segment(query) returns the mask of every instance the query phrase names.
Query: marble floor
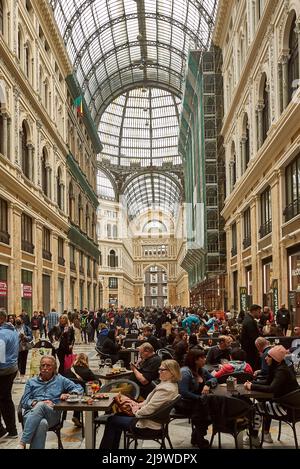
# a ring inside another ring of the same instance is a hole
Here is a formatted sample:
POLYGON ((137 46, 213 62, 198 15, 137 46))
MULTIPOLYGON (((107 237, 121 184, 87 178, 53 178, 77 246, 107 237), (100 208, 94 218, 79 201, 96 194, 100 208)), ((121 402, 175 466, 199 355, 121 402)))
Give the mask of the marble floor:
MULTIPOLYGON (((175 420, 170 423, 170 437, 174 448, 185 449, 195 449, 190 443, 191 427, 187 419, 185 420, 175 420)), ((85 449, 85 443, 82 437, 81 429, 74 426, 72 420, 72 413, 68 412, 67 417, 62 430, 62 441, 65 449, 85 449)), ((281 440, 277 441, 278 426, 277 422, 273 422, 271 429, 271 433, 274 443, 270 444, 264 443, 264 449, 283 449, 294 448, 294 441, 292 431, 288 425, 283 425, 282 431, 281 440)), ((75 353, 84 352, 89 356, 89 361, 91 369, 98 372, 98 359, 94 348, 94 344, 82 344, 75 346, 75 353)), ((15 382, 13 386, 13 399, 17 407, 23 392, 25 384, 15 382)), ((53 432, 49 432, 47 436, 46 449, 53 449, 57 448, 57 437, 53 432)), ((230 435, 222 434, 222 448, 227 449, 234 449, 234 440, 230 435)), ((13 449, 16 447, 18 440, 11 440, 3 438, 0 442, 0 449, 13 449)), ((139 440, 139 448, 143 448, 147 449, 160 447, 155 442, 149 441, 144 442, 139 440)), ((101 440, 103 430, 101 426, 97 434, 96 447, 98 447, 101 440)), ((213 448, 217 450, 218 442, 217 437, 215 437, 213 448)), ((29 353, 27 365, 27 369, 29 372, 30 357, 29 353)), ((300 423, 297 431, 300 441, 300 423)), ((209 429, 207 438, 210 438, 211 431, 209 429)), ((18 431, 21 432, 20 424, 18 423, 18 431)), ((245 449, 249 447, 244 446, 245 449)))

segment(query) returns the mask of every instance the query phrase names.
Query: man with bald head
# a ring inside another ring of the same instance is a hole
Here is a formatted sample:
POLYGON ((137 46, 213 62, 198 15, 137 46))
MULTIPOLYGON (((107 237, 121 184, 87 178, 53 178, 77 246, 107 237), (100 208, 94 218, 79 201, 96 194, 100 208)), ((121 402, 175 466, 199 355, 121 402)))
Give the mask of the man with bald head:
POLYGON ((266 379, 269 372, 269 368, 265 360, 266 355, 267 356, 268 352, 272 346, 270 342, 264 337, 258 337, 255 341, 255 345, 258 351, 261 358, 261 369, 255 371, 254 375, 257 379, 262 380, 266 379))

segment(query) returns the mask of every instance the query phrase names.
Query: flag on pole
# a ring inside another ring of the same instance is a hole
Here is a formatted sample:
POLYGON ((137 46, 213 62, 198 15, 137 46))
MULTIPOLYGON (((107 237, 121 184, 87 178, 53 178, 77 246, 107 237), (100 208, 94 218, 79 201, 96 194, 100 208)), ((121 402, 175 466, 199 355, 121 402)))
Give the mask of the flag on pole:
POLYGON ((82 117, 83 115, 83 102, 82 97, 80 94, 74 101, 74 105, 76 109, 77 113, 78 116, 82 117))

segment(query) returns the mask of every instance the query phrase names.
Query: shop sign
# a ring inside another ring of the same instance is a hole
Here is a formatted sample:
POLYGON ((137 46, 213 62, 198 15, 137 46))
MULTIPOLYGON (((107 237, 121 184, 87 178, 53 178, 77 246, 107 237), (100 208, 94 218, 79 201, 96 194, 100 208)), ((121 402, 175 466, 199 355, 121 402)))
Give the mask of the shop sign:
POLYGON ((0 296, 3 297, 7 297, 7 282, 5 281, 0 281, 0 296))
POLYGON ((240 311, 242 311, 246 312, 247 310, 247 288, 245 287, 240 287, 240 311))
POLYGON ((27 284, 23 283, 25 284, 21 284, 22 296, 22 298, 31 299, 32 297, 32 284, 27 284))

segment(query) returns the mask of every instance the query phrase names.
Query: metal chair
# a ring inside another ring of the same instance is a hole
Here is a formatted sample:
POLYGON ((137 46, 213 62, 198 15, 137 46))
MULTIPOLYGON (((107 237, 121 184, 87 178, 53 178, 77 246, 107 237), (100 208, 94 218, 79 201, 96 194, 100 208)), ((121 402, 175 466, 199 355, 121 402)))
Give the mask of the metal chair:
MULTIPOLYGON (((125 391, 125 393, 122 389, 122 393, 135 400, 139 398, 140 393, 140 389, 138 384, 128 379, 120 379, 118 380, 114 380, 100 388, 100 392, 115 392, 116 394, 120 392, 122 388, 122 385, 126 385, 131 386, 131 390, 125 391)), ((104 414, 100 416, 95 416, 93 424, 94 428, 93 427, 94 448, 96 443, 96 433, 101 424, 106 425, 108 419, 113 413, 107 413, 109 414, 104 414)))
POLYGON ((238 437, 239 433, 247 429, 248 429, 250 442, 250 450, 252 447, 252 441, 251 437, 252 431, 252 426, 254 407, 250 402, 238 398, 226 396, 207 395, 207 403, 212 424, 212 434, 210 442, 210 447, 211 447, 216 434, 218 434, 218 447, 221 448, 221 433, 225 433, 230 434, 234 437, 236 450, 238 448, 238 437))
MULTIPOLYGON (((272 399, 271 403, 274 402, 280 406, 277 412, 269 413, 272 406, 268 406, 265 402, 261 402, 260 405, 261 411, 258 407, 256 410, 263 418, 262 429, 262 435, 264 434, 265 423, 267 418, 270 418, 279 422, 279 428, 277 440, 279 441, 281 436, 281 429, 282 423, 286 423, 291 427, 293 432, 295 445, 296 449, 299 447, 298 442, 296 429, 296 425, 300 420, 300 389, 296 389, 296 390, 289 393, 284 396, 277 398, 272 399)), ((261 445, 262 446, 263 442, 263 438, 262 436, 261 445)))
POLYGON ((173 449, 169 434, 168 427, 170 420, 170 413, 173 408, 176 404, 182 397, 179 395, 171 401, 164 405, 158 410, 152 414, 145 416, 136 418, 136 422, 145 419, 153 421, 161 424, 161 429, 155 430, 147 428, 132 428, 132 430, 125 431, 125 449, 129 449, 130 445, 134 442, 134 447, 136 450, 137 446, 138 439, 147 440, 151 440, 160 443, 160 449, 166 449, 165 439, 167 440, 171 449, 173 449))
POLYGON ((171 352, 171 351, 165 348, 161 348, 156 351, 156 354, 162 359, 160 360, 174 359, 174 355, 171 352))
MULTIPOLYGON (((63 410, 60 417, 60 421, 55 425, 49 428, 48 431, 51 431, 55 433, 57 437, 58 441, 58 449, 63 449, 63 446, 61 438, 61 430, 66 419, 66 416, 67 412, 63 410)), ((20 402, 17 411, 18 420, 22 427, 23 430, 24 428, 23 409, 21 405, 21 400, 20 402)))

